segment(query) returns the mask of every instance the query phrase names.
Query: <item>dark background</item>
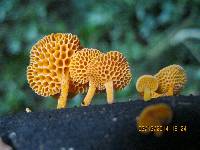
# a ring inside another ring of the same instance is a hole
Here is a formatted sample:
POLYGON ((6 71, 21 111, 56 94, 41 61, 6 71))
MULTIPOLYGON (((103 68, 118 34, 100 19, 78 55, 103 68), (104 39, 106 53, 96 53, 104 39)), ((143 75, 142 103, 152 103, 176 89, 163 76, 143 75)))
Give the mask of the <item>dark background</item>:
MULTIPOLYGON (((139 1, 129 0, 51 0, 35 1, 37 0, 1 0, 0 3, 0 115, 24 111, 27 106, 33 110, 54 109, 56 106, 56 101, 51 98, 44 98, 37 95, 29 88, 26 78, 26 68, 29 63, 29 53, 33 44, 42 37, 51 33, 62 32, 77 34, 85 47, 99 49, 105 52, 111 50, 118 50, 126 56, 130 64, 133 75, 133 79, 130 85, 123 90, 115 93, 115 97, 116 101, 122 101, 135 100, 138 96, 135 87, 135 82, 140 75, 147 74, 154 74, 162 67, 172 64, 181 64, 186 71, 188 76, 188 82, 182 94, 187 95, 191 94, 195 95, 199 94, 200 88, 199 82, 200 78, 200 0, 167 0, 163 1, 157 0, 141 0, 139 1)), ((99 94, 93 99, 93 104, 101 104, 106 102, 106 98, 105 94, 99 94)), ((70 103, 70 107, 79 106, 84 95, 77 95, 70 103)))

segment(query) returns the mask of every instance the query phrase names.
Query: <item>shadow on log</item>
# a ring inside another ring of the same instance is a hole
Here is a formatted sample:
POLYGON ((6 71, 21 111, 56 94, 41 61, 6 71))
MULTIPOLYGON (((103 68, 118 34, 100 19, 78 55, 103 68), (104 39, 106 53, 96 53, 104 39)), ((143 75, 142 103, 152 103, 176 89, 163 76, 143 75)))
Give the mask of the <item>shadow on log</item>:
POLYGON ((149 102, 145 102, 141 100, 120 103, 116 103, 111 105, 101 105, 85 107, 67 109, 28 113, 21 113, 11 116, 0 117, 0 135, 4 141, 17 150, 82 150, 89 149, 87 150, 98 149, 111 149, 115 150, 120 149, 132 149, 141 150, 150 149, 148 150, 165 149, 199 149, 200 144, 199 140, 200 134, 200 96, 180 96, 176 97, 164 97, 149 102), (170 130, 160 137, 157 137, 152 134, 147 135, 143 135, 138 132, 136 126, 136 118, 145 107, 157 103, 166 103, 170 105, 174 113, 173 119, 170 125, 170 130), (186 127, 186 131, 180 131, 181 126, 186 127), (172 129, 176 126, 178 127, 178 132, 172 129))

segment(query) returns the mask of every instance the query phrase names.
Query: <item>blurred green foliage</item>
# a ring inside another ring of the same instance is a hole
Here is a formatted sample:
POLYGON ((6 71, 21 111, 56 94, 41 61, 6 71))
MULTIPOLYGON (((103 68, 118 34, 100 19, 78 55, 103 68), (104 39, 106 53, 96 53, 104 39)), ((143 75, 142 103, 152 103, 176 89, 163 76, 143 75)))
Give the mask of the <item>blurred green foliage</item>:
MULTIPOLYGON (((1 0, 0 3, 0 93, 0 114, 15 113, 13 112, 24 111, 26 107, 36 110, 55 108, 57 102, 51 98, 44 98, 37 95, 29 88, 26 78, 26 68, 29 62, 29 52, 33 44, 45 35, 55 32, 69 32, 78 35, 82 43, 86 47, 90 47, 97 48, 103 51, 114 50, 119 50, 126 56, 130 64, 133 75, 133 79, 130 86, 119 92, 116 92, 116 101, 134 100, 138 96, 135 89, 135 83, 137 78, 143 74, 155 74, 160 68, 174 63, 182 65, 186 69, 188 76, 188 83, 182 94, 186 95, 193 94, 199 94, 200 86, 199 82, 200 78, 200 0, 167 0, 163 1, 157 0, 142 0, 138 1, 128 0, 47 0, 40 1, 30 0, 1 0)), ((105 94, 97 95, 93 102, 97 104, 105 103, 105 94)), ((80 104, 82 96, 78 95, 70 102, 70 106, 75 106, 80 104)))

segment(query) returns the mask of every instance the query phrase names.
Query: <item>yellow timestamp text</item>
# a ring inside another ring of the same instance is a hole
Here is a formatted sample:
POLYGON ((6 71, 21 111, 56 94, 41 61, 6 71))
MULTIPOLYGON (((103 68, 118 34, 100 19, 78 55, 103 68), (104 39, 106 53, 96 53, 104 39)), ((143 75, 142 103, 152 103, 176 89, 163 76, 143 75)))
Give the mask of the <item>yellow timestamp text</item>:
POLYGON ((163 125, 159 126, 139 126, 138 128, 139 132, 187 132, 188 128, 188 126, 186 125, 168 125, 162 126, 163 125))

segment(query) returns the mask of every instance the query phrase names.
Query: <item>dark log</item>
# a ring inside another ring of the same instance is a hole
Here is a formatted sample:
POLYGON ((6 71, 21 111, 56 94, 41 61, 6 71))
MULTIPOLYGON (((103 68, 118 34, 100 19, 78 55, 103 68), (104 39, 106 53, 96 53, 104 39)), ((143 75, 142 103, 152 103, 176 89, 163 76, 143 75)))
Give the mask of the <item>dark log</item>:
POLYGON ((100 105, 85 107, 74 108, 58 110, 52 110, 39 112, 25 113, 21 113, 11 116, 5 116, 0 118, 0 135, 4 141, 13 147, 17 150, 83 150, 87 149, 90 150, 95 149, 104 150, 111 149, 115 150, 120 149, 124 150, 129 149, 143 150, 146 149, 152 150, 177 149, 199 149, 200 143, 200 96, 179 96, 177 97, 165 97, 146 102, 139 100, 108 105, 100 105), (143 135, 138 132, 136 128, 136 118, 140 113, 144 107, 157 103, 168 103, 172 108, 174 113, 173 120, 170 125, 171 129, 162 136, 161 137, 157 137, 152 134, 147 135, 143 135), (181 126, 186 126, 186 131, 180 131, 181 126), (178 127, 178 131, 173 130, 174 125, 178 127))

